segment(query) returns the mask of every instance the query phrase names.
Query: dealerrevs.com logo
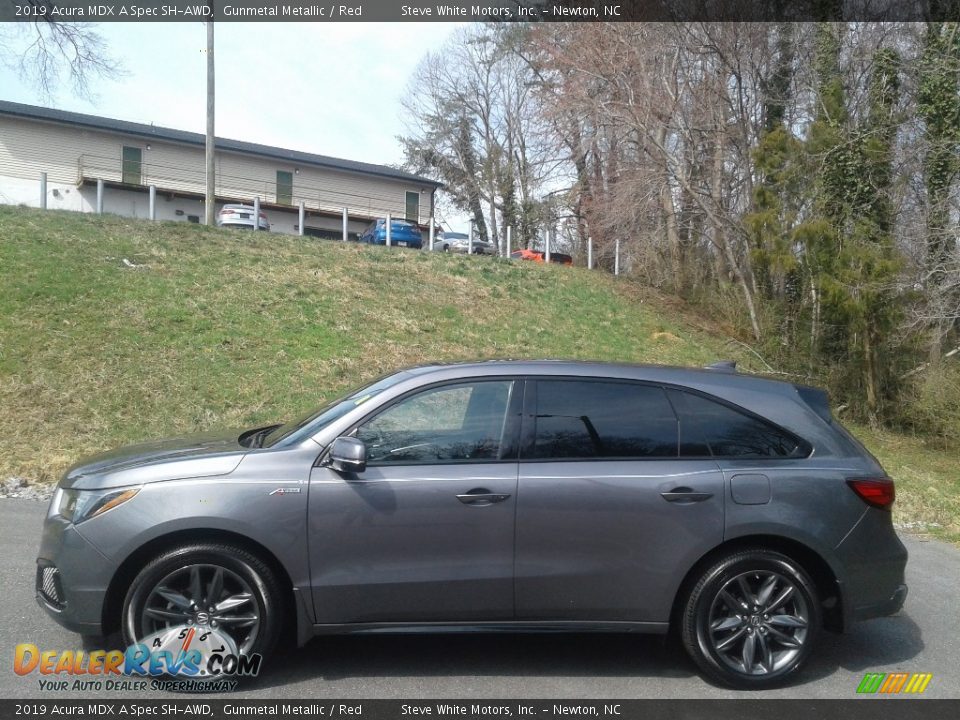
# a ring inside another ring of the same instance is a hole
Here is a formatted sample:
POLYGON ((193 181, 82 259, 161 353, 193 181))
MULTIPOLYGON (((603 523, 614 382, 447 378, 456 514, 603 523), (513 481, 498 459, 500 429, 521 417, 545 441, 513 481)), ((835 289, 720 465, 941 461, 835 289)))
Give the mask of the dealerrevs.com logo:
POLYGON ((109 691, 143 691, 149 683, 151 689, 225 691, 234 689, 237 677, 250 677, 259 675, 263 657, 256 653, 248 655, 238 651, 231 636, 213 629, 179 626, 166 629, 147 637, 123 650, 61 651, 40 649, 32 643, 17 644, 14 655, 14 672, 19 675, 39 674, 38 684, 42 691, 104 690, 109 691))
POLYGON ((893 673, 867 673, 858 686, 856 692, 860 694, 920 694, 924 692, 933 677, 932 673, 918 673, 897 672, 893 673))

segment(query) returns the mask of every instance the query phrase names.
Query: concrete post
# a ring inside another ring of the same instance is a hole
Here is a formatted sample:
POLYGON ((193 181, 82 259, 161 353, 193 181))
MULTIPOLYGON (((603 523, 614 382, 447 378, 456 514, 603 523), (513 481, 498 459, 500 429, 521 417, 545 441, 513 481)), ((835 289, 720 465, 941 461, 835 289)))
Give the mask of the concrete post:
POLYGON ((434 218, 432 213, 430 218, 429 235, 429 250, 433 251, 434 247, 435 237, 435 231, 434 218))
POLYGON ((40 172, 40 209, 47 209, 47 176, 46 172, 40 172))
POLYGON ((511 254, 512 230, 512 226, 508 226, 506 234, 506 241, 505 252, 504 257, 509 258, 511 254))
POLYGON ((588 237, 588 252, 587 265, 588 269, 593 269, 593 252, 592 237, 588 237))
POLYGON ((96 199, 96 214, 103 214, 104 200, 104 182, 102 178, 97 180, 96 199))
MULTIPOLYGON (((206 123, 205 146, 205 224, 211 227, 215 225, 215 116, 215 73, 214 50, 214 26, 212 18, 206 24, 206 123)), ((258 229, 259 219, 257 216, 254 225, 254 230, 258 229)))
POLYGON ((385 219, 385 239, 386 247, 391 247, 392 241, 392 216, 388 213, 385 219))
POLYGON ((152 184, 149 188, 149 218, 152 222, 156 220, 156 187, 152 184))
POLYGON ((305 235, 305 203, 302 199, 299 203, 298 216, 298 228, 300 237, 305 235))
POLYGON ((545 262, 548 263, 551 261, 551 237, 553 232, 552 228, 547 228, 546 232, 545 247, 545 262))
POLYGON ((473 224, 472 220, 469 224, 468 233, 468 255, 473 255, 474 230, 473 224))
POLYGON ((348 208, 344 207, 342 213, 342 241, 347 243, 348 239, 348 221, 349 217, 348 212, 348 208))
POLYGON ((618 238, 615 243, 615 276, 619 276, 620 272, 620 241, 618 238))
POLYGON ((253 208, 254 207, 254 220, 253 231, 259 231, 260 200, 259 196, 254 198, 253 208))

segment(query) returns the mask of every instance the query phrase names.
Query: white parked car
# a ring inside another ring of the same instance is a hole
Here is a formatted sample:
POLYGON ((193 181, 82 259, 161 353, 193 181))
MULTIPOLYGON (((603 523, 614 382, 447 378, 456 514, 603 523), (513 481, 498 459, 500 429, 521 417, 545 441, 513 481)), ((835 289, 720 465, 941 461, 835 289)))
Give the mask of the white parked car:
MULTIPOLYGON (((469 234, 449 231, 443 231, 435 238, 434 245, 434 251, 454 252, 467 253, 469 248, 469 234)), ((473 240, 473 246, 472 250, 474 254, 496 254, 496 249, 492 243, 480 240, 476 235, 473 240)))
MULTIPOLYGON (((225 227, 247 229, 254 229, 254 216, 255 210, 252 205, 236 204, 227 204, 218 212, 216 223, 218 227, 225 227)), ((265 231, 270 231, 270 224, 265 213, 261 210, 259 213, 259 229, 265 231)))

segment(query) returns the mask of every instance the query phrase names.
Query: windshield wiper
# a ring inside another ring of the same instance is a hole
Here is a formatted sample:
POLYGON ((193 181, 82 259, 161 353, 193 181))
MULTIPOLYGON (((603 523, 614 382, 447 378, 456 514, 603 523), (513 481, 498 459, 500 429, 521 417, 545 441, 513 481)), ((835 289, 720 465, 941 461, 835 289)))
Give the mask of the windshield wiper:
POLYGON ((246 447, 253 448, 257 448, 262 447, 265 437, 272 431, 281 426, 281 423, 272 425, 244 433, 239 440, 240 444, 246 447))
POLYGON ((264 428, 256 433, 252 439, 252 443, 251 447, 262 447, 266 437, 271 433, 282 425, 278 423, 264 428))

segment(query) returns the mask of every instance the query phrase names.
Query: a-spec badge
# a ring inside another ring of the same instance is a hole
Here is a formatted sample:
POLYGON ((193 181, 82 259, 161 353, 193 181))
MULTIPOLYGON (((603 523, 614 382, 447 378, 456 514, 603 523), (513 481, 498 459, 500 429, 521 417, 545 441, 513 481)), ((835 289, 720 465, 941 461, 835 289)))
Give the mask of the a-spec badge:
POLYGON ((281 487, 276 489, 269 493, 269 495, 279 495, 281 496, 286 494, 299 493, 301 492, 301 488, 297 487, 281 487))

